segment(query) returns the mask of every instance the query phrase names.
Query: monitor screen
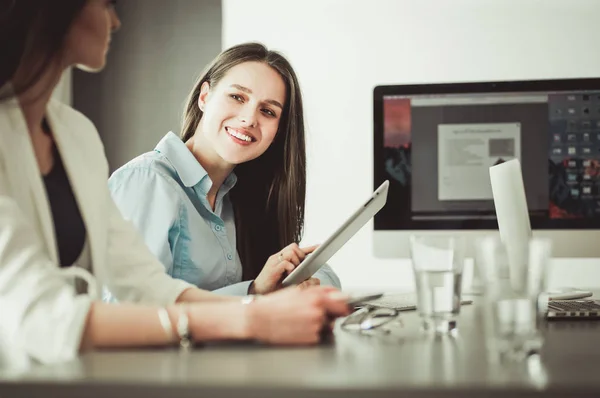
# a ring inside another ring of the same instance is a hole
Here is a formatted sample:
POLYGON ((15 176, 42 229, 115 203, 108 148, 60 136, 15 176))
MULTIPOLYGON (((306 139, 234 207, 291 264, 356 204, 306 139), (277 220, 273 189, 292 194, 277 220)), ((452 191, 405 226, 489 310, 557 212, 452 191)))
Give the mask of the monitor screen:
POLYGON ((497 229, 488 167, 515 158, 520 159, 532 229, 594 229, 600 226, 600 79, 569 79, 563 80, 379 86, 374 89, 374 187, 389 178, 390 184, 387 205, 374 217, 374 230, 481 229, 497 229))

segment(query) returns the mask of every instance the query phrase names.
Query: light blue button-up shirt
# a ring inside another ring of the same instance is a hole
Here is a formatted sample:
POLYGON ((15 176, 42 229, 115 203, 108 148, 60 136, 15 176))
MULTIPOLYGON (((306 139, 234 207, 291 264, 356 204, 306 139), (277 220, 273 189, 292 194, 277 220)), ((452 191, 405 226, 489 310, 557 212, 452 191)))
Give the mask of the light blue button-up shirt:
MULTIPOLYGON (((242 266, 236 247, 236 235, 233 209, 228 193, 236 183, 235 173, 230 174, 219 190, 213 212, 207 198, 207 194, 212 184, 208 174, 177 135, 169 131, 158 144, 154 151, 143 154, 115 171, 109 180, 109 187, 114 200, 125 218, 133 222, 141 233, 147 245, 163 264, 167 273, 175 278, 182 279, 199 287, 216 293, 234 295, 246 295, 251 281, 242 282, 242 266)), ((322 285, 341 287, 340 280, 329 266, 325 265, 313 276, 320 279, 322 285)))

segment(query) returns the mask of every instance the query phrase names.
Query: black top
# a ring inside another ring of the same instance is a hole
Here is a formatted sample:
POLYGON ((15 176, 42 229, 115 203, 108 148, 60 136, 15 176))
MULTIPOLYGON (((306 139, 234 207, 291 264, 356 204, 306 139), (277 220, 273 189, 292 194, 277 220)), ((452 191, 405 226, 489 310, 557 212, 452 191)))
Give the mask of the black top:
MULTIPOLYGON (((72 265, 78 258, 82 252, 86 237, 86 229, 78 206, 58 150, 55 144, 53 144, 53 151, 54 165, 48 174, 43 177, 44 182, 54 222, 54 228, 56 236, 61 267, 67 267, 72 265)), ((44 131, 51 136, 50 130, 45 122, 44 124, 44 131)))

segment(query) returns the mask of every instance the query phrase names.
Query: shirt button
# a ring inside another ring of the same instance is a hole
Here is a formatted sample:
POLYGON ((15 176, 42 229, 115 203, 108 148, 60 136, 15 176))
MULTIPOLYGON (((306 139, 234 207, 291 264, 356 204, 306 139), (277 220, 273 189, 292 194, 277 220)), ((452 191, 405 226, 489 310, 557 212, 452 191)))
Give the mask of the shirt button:
POLYGON ((221 231, 221 226, 220 225, 217 225, 216 224, 215 229, 217 232, 221 231))
POLYGON ((228 260, 232 260, 233 257, 232 254, 227 254, 227 258, 228 260))

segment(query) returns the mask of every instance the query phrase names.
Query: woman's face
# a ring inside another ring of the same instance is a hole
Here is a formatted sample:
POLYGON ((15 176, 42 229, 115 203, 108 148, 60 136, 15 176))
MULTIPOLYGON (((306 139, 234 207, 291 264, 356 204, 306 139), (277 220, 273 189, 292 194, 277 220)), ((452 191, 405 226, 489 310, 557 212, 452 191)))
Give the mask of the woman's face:
POLYGON ((207 83, 203 84, 199 98, 198 105, 203 112, 198 133, 202 134, 211 145, 218 156, 228 164, 235 165, 252 160, 262 155, 269 147, 275 138, 285 104, 286 92, 285 84, 279 73, 267 64, 260 62, 245 62, 231 68, 213 88, 207 83))
POLYGON ((116 31, 120 26, 120 21, 114 8, 116 0, 88 0, 86 4, 74 22, 66 39, 66 66, 76 65, 85 69, 95 71, 101 70, 105 66, 106 60, 106 55, 109 48, 112 32, 116 31))

